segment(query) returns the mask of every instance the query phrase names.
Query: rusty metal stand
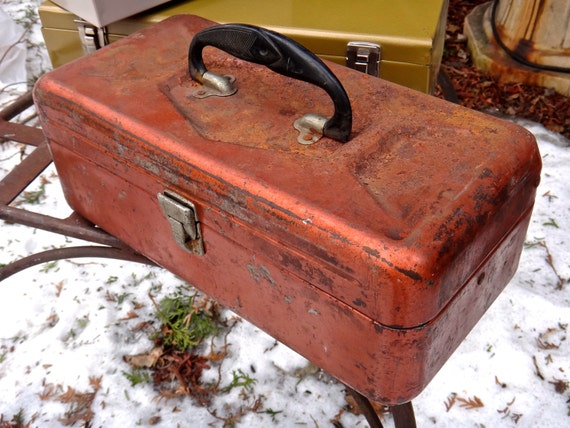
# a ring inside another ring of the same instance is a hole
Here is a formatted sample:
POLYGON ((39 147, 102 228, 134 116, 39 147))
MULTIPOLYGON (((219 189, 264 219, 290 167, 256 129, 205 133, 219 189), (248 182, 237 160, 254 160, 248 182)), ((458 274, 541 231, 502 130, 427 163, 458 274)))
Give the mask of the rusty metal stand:
MULTIPOLYGON (((73 258, 90 257, 110 258, 152 265, 156 264, 135 251, 120 240, 94 225, 75 212, 65 219, 57 218, 21 209, 9 205, 51 164, 52 160, 44 135, 40 129, 9 121, 33 105, 32 93, 28 92, 0 112, 0 144, 7 141, 12 141, 36 147, 33 151, 18 165, 0 181, 0 219, 10 223, 15 223, 91 242, 100 245, 92 245, 68 247, 44 251, 12 262, 0 269, 0 281, 32 266, 50 261, 73 258)), ((380 420, 368 398, 347 386, 347 390, 355 399, 371 428, 383 428, 380 420)), ((411 402, 391 407, 396 428, 416 428, 415 418, 411 402)))
MULTIPOLYGON (((413 407, 411 402, 407 402, 399 405, 391 406, 389 408, 394 420, 394 424, 395 428, 416 428, 416 422, 413 407)), ((383 428, 383 426, 369 399, 363 395, 346 385, 345 386, 346 390, 354 399, 371 428, 383 428)))
POLYGON ((87 257, 97 257, 110 258, 137 262, 145 264, 154 265, 150 260, 130 248, 120 240, 92 224, 78 214, 74 212, 66 219, 57 218, 21 209, 10 205, 30 184, 37 177, 45 170, 52 160, 44 135, 40 129, 16 123, 9 121, 33 105, 32 92, 28 92, 0 112, 0 143, 7 141, 12 141, 36 147, 27 157, 0 181, 0 218, 11 223, 16 223, 91 242, 99 245, 93 245, 72 247, 50 250, 20 259, 5 266, 0 271, 0 281, 27 268, 44 262, 68 258, 87 257))

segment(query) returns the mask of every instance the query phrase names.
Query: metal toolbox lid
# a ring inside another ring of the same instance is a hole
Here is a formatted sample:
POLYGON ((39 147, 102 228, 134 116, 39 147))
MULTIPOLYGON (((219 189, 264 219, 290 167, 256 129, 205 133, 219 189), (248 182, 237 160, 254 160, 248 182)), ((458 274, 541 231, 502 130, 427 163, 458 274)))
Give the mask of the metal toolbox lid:
MULTIPOLYGON (((442 51, 448 0, 407 0, 403 1, 381 0, 334 1, 326 0, 282 0, 274 3, 263 0, 194 0, 172 2, 145 12, 108 25, 108 35, 124 36, 177 14, 194 14, 220 23, 239 22, 262 26, 287 35, 319 55, 344 58, 346 53, 346 46, 349 41, 366 41, 382 45, 383 60, 422 65, 430 65, 440 61, 442 51)), ((76 30, 74 18, 47 0, 41 7, 43 27, 76 30)))

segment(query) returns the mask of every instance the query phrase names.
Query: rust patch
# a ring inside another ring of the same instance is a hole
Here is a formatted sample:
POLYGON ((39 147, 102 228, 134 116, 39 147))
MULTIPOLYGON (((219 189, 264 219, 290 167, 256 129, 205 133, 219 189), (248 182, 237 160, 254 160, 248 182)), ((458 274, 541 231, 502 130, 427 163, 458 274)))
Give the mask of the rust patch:
POLYGON ((364 252, 365 252, 371 256, 378 258, 380 257, 380 254, 378 250, 365 246, 362 247, 362 248, 364 252))
POLYGON ((325 272, 315 265, 309 264, 307 262, 292 254, 287 253, 283 251, 279 253, 281 260, 281 266, 295 270, 300 273, 304 274, 303 277, 312 282, 313 280, 331 290, 334 284, 332 278, 325 272))
POLYGON ((396 270, 401 273, 416 281, 420 281, 423 279, 421 275, 414 271, 409 269, 404 269, 397 267, 395 267, 396 270))
POLYGON ((247 269, 250 275, 255 282, 258 283, 262 280, 266 281, 273 287, 275 286, 275 282, 271 276, 269 269, 266 266, 262 265, 247 264, 247 269))
POLYGON ((385 328, 381 325, 377 323, 373 323, 374 328, 377 333, 384 333, 385 328))
POLYGON ((353 301, 353 304, 358 307, 363 307, 364 309, 367 305, 364 301, 359 298, 357 298, 357 299, 353 301))

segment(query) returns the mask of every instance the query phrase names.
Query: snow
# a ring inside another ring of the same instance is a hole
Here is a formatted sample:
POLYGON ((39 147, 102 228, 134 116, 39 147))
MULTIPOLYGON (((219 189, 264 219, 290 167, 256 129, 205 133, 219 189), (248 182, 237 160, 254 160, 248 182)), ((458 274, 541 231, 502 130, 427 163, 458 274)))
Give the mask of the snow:
MULTIPOLYGON (((226 338, 229 352, 221 367, 221 385, 228 385, 238 369, 257 380, 247 398, 238 387, 215 397, 206 409, 190 398, 162 400, 149 382, 132 386, 124 373, 132 371, 122 357, 149 351, 153 345, 147 330, 133 329, 145 320, 155 329, 159 325, 149 293, 159 300, 189 287, 183 281, 162 269, 108 259, 76 259, 35 266, 0 283, 0 414, 5 422, 22 410, 24 420, 34 427, 60 427, 74 405, 60 398, 70 388, 80 393, 95 392, 91 406, 93 427, 135 426, 186 427, 224 426, 212 413, 229 416, 260 397, 264 401, 258 412, 246 412, 235 426, 328 427, 346 405, 344 387, 326 374, 314 368, 308 361, 246 321, 238 321, 226 338), (130 311, 136 313, 137 318, 129 318, 130 311)), ((570 395, 564 388, 570 376, 570 352, 567 331, 570 320, 570 252, 566 251, 570 232, 569 148, 567 140, 533 123, 519 121, 537 137, 543 161, 542 179, 518 272, 508 286, 420 396, 413 403, 419 427, 569 427, 570 395), (484 406, 472 409, 464 403, 478 398, 484 406)), ((76 240, 23 226, 1 222, 0 227, 0 263, 6 263, 42 250, 77 244, 76 240)), ((53 165, 27 190, 45 189, 45 196, 39 205, 23 204, 25 208, 60 217, 69 214, 53 165)), ((30 79, 45 69, 49 61, 39 42, 41 38, 37 18, 30 27, 26 69, 30 79)), ((3 142, 0 151, 0 178, 20 160, 20 146, 3 142)), ((4 12, 19 21, 38 2, 4 0, 0 5, 4 12)), ((344 411, 339 420, 343 427, 367 427, 364 417, 344 411)), ((13 85, 0 93, 3 105, 25 89, 25 85, 13 85)), ((203 373, 204 381, 218 380, 217 366, 203 373)), ((230 323, 237 317, 226 309, 221 314, 230 323)), ((224 346, 224 337, 214 339, 217 350, 224 346)), ((384 415, 385 426, 391 426, 391 415, 384 415)), ((0 67, 0 82, 5 77, 0 67)))

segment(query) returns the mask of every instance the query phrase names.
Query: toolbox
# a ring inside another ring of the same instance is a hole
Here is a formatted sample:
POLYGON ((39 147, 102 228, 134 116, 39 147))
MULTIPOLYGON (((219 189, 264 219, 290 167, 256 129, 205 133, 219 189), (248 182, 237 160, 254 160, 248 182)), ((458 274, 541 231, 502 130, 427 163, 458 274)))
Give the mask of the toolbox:
POLYGON ((391 405, 408 402, 421 392, 510 280, 517 267, 540 177, 541 159, 533 135, 521 127, 332 63, 324 63, 300 45, 272 31, 239 24, 220 26, 196 16, 179 14, 44 75, 35 86, 34 99, 68 203, 75 211, 160 265, 183 278, 372 400, 391 405))
POLYGON ((53 66, 57 67, 82 55, 84 51, 89 52, 173 15, 180 14, 195 14, 221 23, 238 22, 253 24, 275 30, 292 38, 323 58, 344 65, 348 62, 350 66, 391 81, 424 92, 431 92, 434 87, 443 51, 448 0, 365 0, 343 1, 317 0, 282 0, 278 1, 254 0, 193 0, 189 1, 172 1, 143 13, 110 24, 100 28, 82 20, 51 2, 45 1, 39 8, 43 35, 53 66))
POLYGON ((114 0, 55 0, 52 2, 92 24, 101 27, 149 9, 155 6, 165 3, 170 0, 139 0, 132 2, 118 2, 114 0))

